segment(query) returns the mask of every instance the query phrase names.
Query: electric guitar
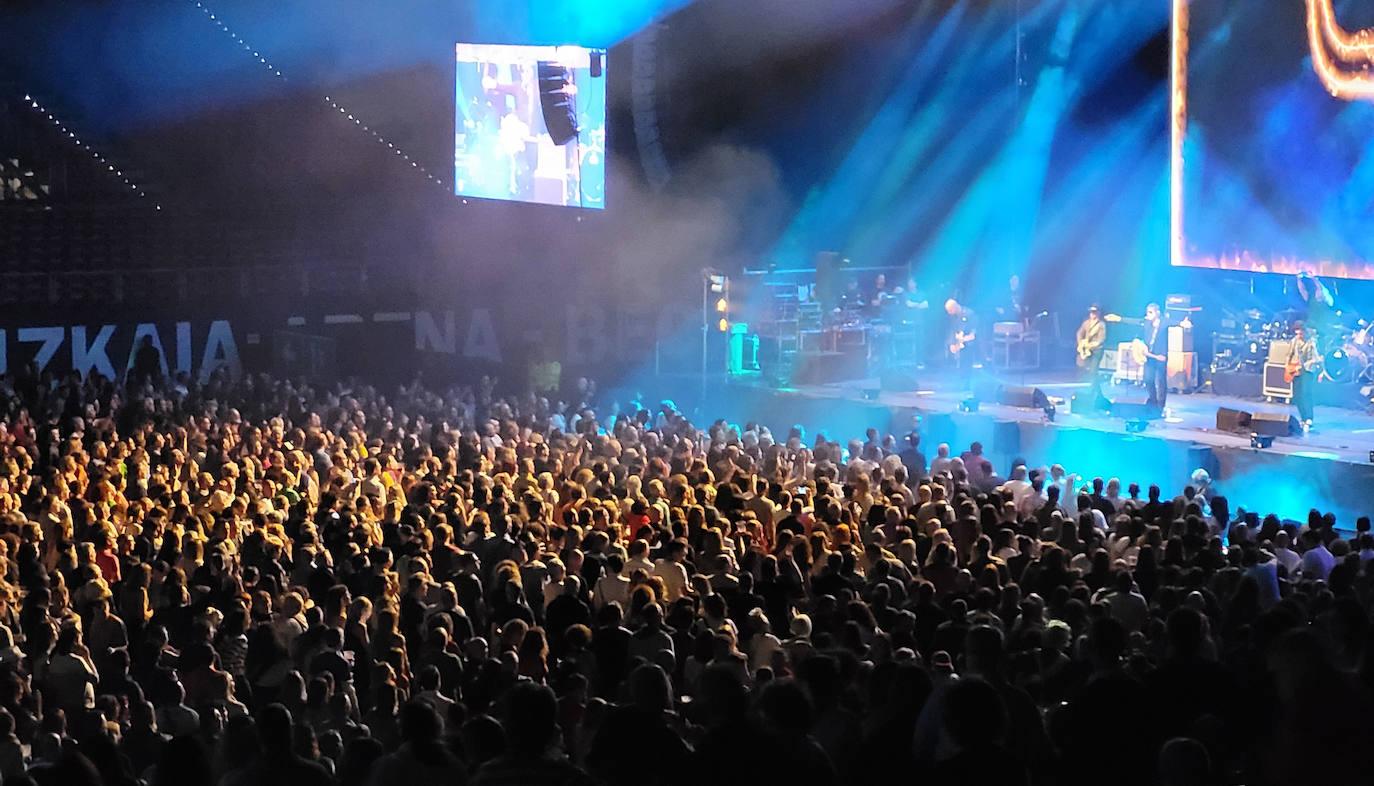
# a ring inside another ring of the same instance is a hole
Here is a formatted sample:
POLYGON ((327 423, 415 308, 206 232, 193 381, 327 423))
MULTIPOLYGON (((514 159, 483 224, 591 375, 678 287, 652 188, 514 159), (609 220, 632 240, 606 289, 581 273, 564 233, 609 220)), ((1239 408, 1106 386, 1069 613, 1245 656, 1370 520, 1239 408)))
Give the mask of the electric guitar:
POLYGON ((1105 326, 1103 326, 1102 334, 1104 338, 1101 340, 1093 341, 1091 330, 1088 336, 1076 342, 1077 365, 1081 368, 1086 367, 1093 354, 1099 350, 1103 345, 1105 341, 1105 326))
POLYGON ((1081 368, 1086 366, 1093 355, 1100 346, 1100 345, 1087 340, 1077 342, 1077 365, 1081 368))
POLYGON ((1291 385, 1297 377, 1307 372, 1302 361, 1303 356, 1310 353, 1315 355, 1315 351, 1309 343, 1305 344, 1295 341, 1289 357, 1284 366, 1284 377, 1285 383, 1291 385))
POLYGON ((958 357, 969 344, 976 339, 976 335, 974 331, 961 331, 956 331, 951 342, 948 347, 950 354, 958 357))
POLYGON ((1303 371, 1301 363, 1293 356, 1286 364, 1284 370, 1284 377, 1285 383, 1291 385, 1294 381, 1303 371))

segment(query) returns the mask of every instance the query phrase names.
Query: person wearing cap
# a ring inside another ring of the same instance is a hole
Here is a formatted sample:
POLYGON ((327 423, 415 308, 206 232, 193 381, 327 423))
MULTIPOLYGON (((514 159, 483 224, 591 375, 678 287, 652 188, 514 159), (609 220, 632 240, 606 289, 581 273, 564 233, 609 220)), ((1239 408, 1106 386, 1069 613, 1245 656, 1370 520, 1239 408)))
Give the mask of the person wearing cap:
POLYGON ((1090 306, 1087 317, 1079 326, 1076 333, 1076 361, 1078 366, 1086 374, 1090 386, 1087 400, 1095 401, 1100 391, 1100 376, 1098 372, 1106 342, 1106 324, 1101 315, 1099 306, 1095 303, 1090 306))

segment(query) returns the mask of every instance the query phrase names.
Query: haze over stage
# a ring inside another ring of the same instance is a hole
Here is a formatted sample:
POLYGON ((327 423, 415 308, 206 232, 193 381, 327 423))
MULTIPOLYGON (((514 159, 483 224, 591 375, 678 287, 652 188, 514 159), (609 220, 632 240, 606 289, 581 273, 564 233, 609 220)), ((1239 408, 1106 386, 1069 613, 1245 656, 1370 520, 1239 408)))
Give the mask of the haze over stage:
POLYGON ((0 10, 0 772, 4 786, 964 786, 1352 786, 1373 781, 1363 756, 1374 710, 1374 332, 1374 2, 1342 0, 5 0, 0 10))

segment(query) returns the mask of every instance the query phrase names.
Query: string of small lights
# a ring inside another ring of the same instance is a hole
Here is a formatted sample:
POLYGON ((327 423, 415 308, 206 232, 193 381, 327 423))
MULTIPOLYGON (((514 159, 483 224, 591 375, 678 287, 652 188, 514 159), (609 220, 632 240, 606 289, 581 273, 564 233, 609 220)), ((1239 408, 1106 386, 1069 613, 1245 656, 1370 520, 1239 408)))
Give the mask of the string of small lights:
MULTIPOLYGON (((30 108, 46 119, 68 142, 81 150, 104 168, 109 176, 119 179, 132 193, 136 193, 140 198, 146 198, 147 194, 143 187, 131 180, 123 170, 84 140, 61 119, 31 95, 27 94, 23 97, 30 108)), ((162 210, 161 204, 154 204, 156 210, 162 210)))
MULTIPOLYGON (((444 183, 402 149, 357 117, 353 112, 330 96, 324 96, 324 101, 359 130, 367 134, 378 143, 384 146, 402 161, 437 185, 443 187, 444 183)), ((275 78, 287 81, 281 70, 235 32, 205 4, 199 0, 195 0, 195 6, 212 22, 233 40, 238 46, 258 60, 261 65, 275 78)))

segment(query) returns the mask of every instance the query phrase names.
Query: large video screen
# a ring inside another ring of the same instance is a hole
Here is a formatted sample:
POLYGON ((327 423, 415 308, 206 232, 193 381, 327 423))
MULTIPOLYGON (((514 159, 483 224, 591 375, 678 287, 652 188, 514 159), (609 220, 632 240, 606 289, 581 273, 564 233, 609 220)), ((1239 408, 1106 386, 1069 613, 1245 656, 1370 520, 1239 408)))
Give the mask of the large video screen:
POLYGON ((606 155, 606 51, 575 46, 519 46, 458 43, 456 49, 455 193, 460 196, 597 209, 605 208, 606 155))
POLYGON ((1306 271, 1323 276, 1374 279, 1374 67, 1374 4, 1364 0, 1173 0, 1172 264, 1254 272, 1294 273, 1306 271))

